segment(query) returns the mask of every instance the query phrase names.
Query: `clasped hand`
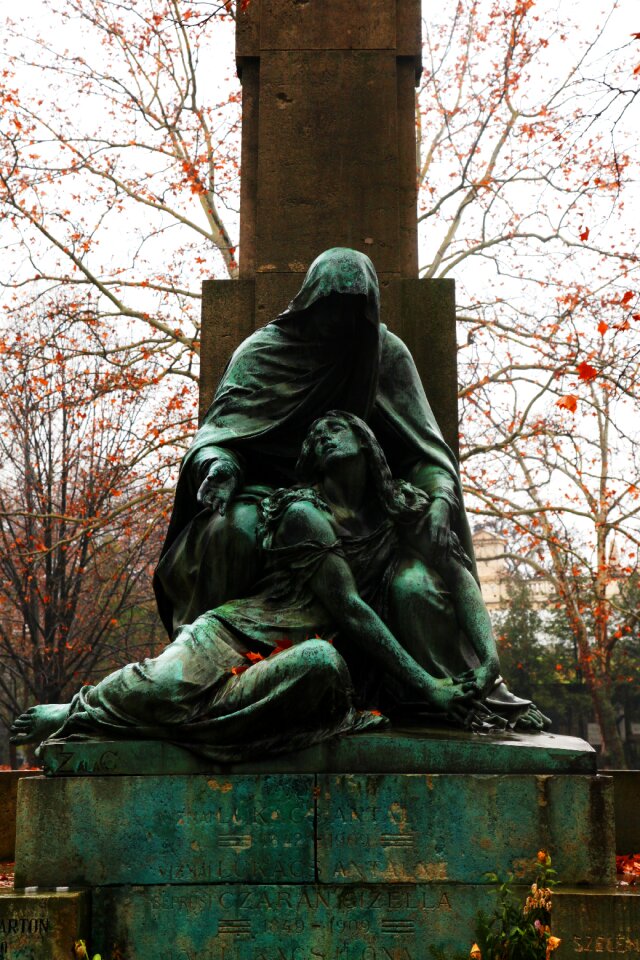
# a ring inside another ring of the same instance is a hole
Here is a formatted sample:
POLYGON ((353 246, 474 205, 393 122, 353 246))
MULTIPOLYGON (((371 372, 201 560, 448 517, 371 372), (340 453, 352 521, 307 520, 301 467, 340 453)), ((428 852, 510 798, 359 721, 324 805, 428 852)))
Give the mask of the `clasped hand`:
POLYGON ((208 474, 198 490, 197 497, 199 503, 210 508, 212 512, 217 512, 220 516, 224 516, 229 503, 237 491, 239 484, 239 478, 237 472, 231 464, 224 460, 220 460, 213 463, 209 470, 208 474))

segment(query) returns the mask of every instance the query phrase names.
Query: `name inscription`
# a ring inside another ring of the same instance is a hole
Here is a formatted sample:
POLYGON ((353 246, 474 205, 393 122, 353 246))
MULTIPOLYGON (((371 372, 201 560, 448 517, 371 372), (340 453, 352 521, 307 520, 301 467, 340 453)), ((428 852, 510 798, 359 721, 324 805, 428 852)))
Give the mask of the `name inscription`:
POLYGON ((49 931, 50 922, 48 918, 40 917, 0 917, 0 934, 3 935, 38 935, 47 934, 49 931))
POLYGON ((615 936, 573 936, 573 942, 574 953, 604 953, 622 955, 640 955, 640 936, 635 938, 620 934, 615 936))

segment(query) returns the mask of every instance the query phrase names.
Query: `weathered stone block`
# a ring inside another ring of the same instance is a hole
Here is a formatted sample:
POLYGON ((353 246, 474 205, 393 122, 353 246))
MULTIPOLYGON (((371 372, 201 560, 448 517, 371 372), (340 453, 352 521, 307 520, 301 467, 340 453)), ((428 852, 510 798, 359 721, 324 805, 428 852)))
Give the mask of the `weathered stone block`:
POLYGON ((560 875, 568 883, 605 883, 614 881, 612 784, 609 778, 582 777, 467 775, 350 775, 318 775, 318 879, 325 883, 457 882, 470 884, 487 882, 486 874, 492 870, 505 877, 510 871, 523 881, 532 880, 531 861, 537 849, 549 850, 560 875))
POLYGON ((253 280, 241 278, 237 280, 212 280, 203 282, 201 341, 200 386, 199 398, 200 402, 200 420, 207 411, 225 367, 233 352, 242 341, 253 332, 254 298, 255 285, 253 280))
POLYGON ((630 854, 640 852, 640 818, 637 813, 640 806, 640 770, 617 770, 606 772, 613 778, 616 831, 616 852, 620 854, 630 854))
POLYGON ((554 956, 559 960, 568 960, 577 956, 597 957, 601 960, 616 960, 620 957, 640 958, 640 891, 634 888, 619 888, 573 889, 560 886, 554 893, 553 932, 562 938, 562 944, 554 956))
POLYGON ((35 778, 20 784, 16 853, 16 883, 20 885, 177 884, 236 882, 307 882, 314 879, 314 777, 305 775, 229 777, 208 776, 35 778))
POLYGON ((36 775, 36 771, 27 771, 13 770, 11 771, 0 771, 0 862, 14 860, 15 852, 15 835, 17 787, 19 779, 36 775))
POLYGON ((10 960, 61 960, 73 957, 73 942, 80 938, 87 939, 90 929, 90 904, 88 891, 57 892, 27 892, 2 889, 0 893, 0 957, 10 960))
POLYGON ((260 46, 262 50, 277 49, 299 50, 304 49, 324 50, 329 49, 396 49, 396 0, 352 0, 346 10, 343 0, 311 0, 302 4, 297 0, 262 0, 260 22, 260 46))
POLYGON ((427 960, 431 943, 447 950, 468 950, 471 944, 476 913, 479 908, 492 909, 494 893, 487 887, 396 885, 375 886, 269 885, 172 888, 102 888, 94 891, 93 946, 106 952, 116 942, 128 960, 242 960, 427 960))
POLYGON ((446 441, 457 457, 459 448, 458 386, 455 298, 455 285, 452 279, 424 280, 405 279, 399 284, 401 303, 397 321, 392 328, 409 347, 420 375, 437 422, 446 441))
POLYGON ((379 272, 402 272, 403 258, 399 243, 397 69, 395 57, 383 51, 358 51, 324 50, 311 58, 302 53, 286 51, 269 52, 260 58, 259 146, 256 217, 256 269, 286 272, 292 262, 310 263, 322 250, 335 246, 351 247, 369 252, 379 272))

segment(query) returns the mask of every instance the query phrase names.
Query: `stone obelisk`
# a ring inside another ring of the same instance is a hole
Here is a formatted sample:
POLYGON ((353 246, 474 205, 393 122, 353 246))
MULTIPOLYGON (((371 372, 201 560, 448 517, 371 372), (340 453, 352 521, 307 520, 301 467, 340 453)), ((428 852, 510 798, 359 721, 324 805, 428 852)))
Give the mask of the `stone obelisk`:
POLYGON ((382 320, 409 345, 445 439, 457 451, 458 430, 454 285, 452 280, 418 280, 415 85, 422 71, 420 0, 251 0, 245 12, 238 15, 236 57, 243 91, 240 241, 240 277, 236 280, 212 280, 204 283, 201 367, 201 414, 205 413, 230 352, 252 331, 275 317, 295 294, 312 259, 329 246, 349 246, 367 253, 373 261, 381 282, 382 320))

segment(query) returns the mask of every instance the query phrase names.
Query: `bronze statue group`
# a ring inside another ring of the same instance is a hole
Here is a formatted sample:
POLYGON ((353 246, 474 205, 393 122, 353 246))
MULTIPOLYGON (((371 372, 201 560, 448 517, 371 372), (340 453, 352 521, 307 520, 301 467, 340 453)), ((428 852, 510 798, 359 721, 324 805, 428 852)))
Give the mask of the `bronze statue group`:
POLYGON ((478 731, 505 727, 539 731, 549 723, 533 704, 512 694, 502 680, 493 630, 479 588, 456 460, 441 436, 408 348, 380 322, 378 281, 371 260, 356 251, 335 247, 313 261, 299 294, 279 317, 249 337, 231 357, 209 410, 182 463, 171 521, 154 582, 159 611, 171 641, 158 657, 122 667, 93 686, 83 687, 68 704, 34 706, 14 722, 14 742, 105 737, 169 740, 221 762, 298 749, 326 738, 392 722, 452 725, 478 731))

